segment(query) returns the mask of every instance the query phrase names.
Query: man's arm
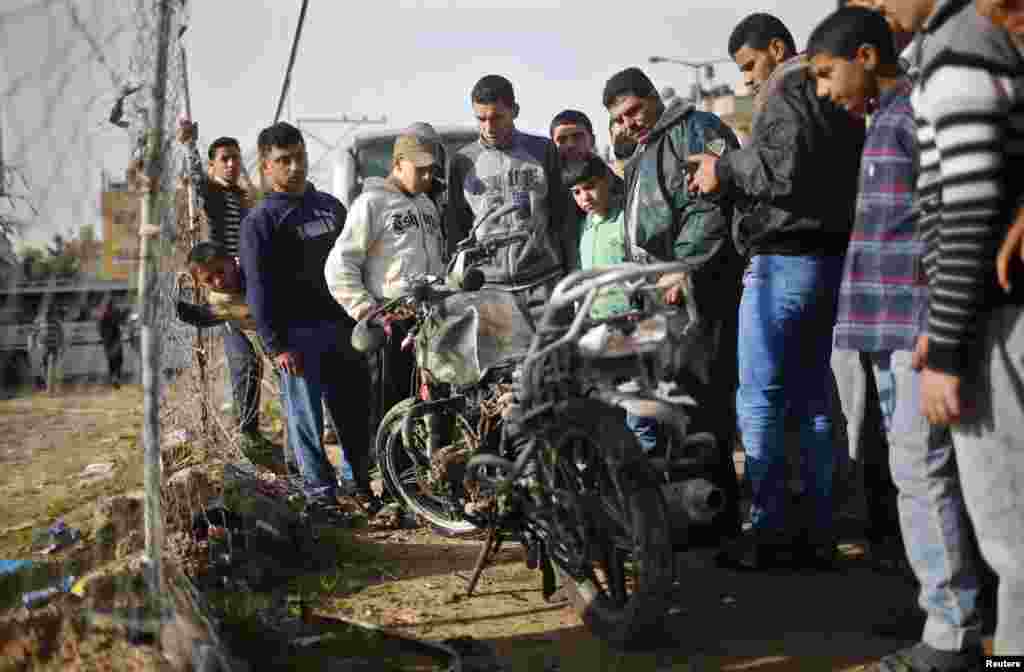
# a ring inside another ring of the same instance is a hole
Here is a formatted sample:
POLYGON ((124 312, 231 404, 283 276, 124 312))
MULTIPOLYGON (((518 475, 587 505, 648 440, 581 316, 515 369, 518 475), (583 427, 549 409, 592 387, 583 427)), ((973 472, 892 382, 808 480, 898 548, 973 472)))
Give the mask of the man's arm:
MULTIPOLYGON (((978 357, 972 350, 977 340, 978 319, 998 242, 1005 191, 1004 160, 1004 126, 1008 121, 1009 101, 996 78, 980 68, 963 65, 951 64, 934 70, 920 99, 921 113, 931 120, 934 130, 934 149, 938 151, 941 197, 941 214, 936 224, 937 243, 931 243, 924 262, 929 266, 928 368, 961 377, 978 357)), ((928 152, 929 138, 922 137, 922 155, 928 152)))
POLYGON ((241 227, 240 254, 240 262, 246 281, 246 301, 256 325, 256 330, 269 357, 273 358, 288 349, 285 334, 274 313, 272 292, 273 282, 273 269, 268 261, 273 253, 271 247, 271 221, 260 208, 247 215, 241 227))
POLYGON ((474 220, 474 213, 466 201, 464 193, 464 181, 471 164, 470 160, 465 155, 458 153, 453 157, 448 185, 448 204, 445 215, 446 221, 445 225, 449 259, 455 254, 456 245, 467 236, 474 220))
MULTIPOLYGON (((684 185, 677 185, 673 195, 679 215, 679 225, 673 245, 673 260, 690 260, 698 265, 714 255, 723 243, 731 241, 731 207, 728 203, 697 197, 686 189, 684 185)), ((725 141, 723 158, 740 149, 739 142, 732 130, 715 115, 695 112, 692 120, 687 123, 687 137, 679 137, 675 145, 677 151, 686 151, 695 144, 691 142, 688 148, 681 145, 683 140, 697 139, 697 146, 703 146, 708 133, 725 141)), ((685 153, 676 157, 678 174, 684 175, 689 155, 685 153)), ((675 131, 681 136, 683 132, 675 131)))
POLYGON ((716 163, 715 174, 720 185, 719 190, 724 196, 741 199, 745 198, 765 201, 792 195, 795 177, 802 149, 799 140, 803 118, 793 99, 786 92, 781 91, 768 97, 753 130, 751 139, 747 146, 736 148, 728 152, 716 163))
POLYGON ((334 298, 354 320, 360 320, 368 314, 376 303, 376 299, 367 289, 363 280, 363 270, 369 250, 377 236, 368 197, 360 196, 353 204, 342 233, 335 242, 326 260, 324 272, 328 288, 334 298))
POLYGON ((576 223, 569 207, 569 195, 562 181, 562 168, 557 149, 553 142, 547 141, 545 147, 544 168, 548 185, 547 204, 549 215, 549 235, 552 243, 559 251, 564 272, 569 272, 575 268, 577 251, 576 235, 572 228, 576 223))

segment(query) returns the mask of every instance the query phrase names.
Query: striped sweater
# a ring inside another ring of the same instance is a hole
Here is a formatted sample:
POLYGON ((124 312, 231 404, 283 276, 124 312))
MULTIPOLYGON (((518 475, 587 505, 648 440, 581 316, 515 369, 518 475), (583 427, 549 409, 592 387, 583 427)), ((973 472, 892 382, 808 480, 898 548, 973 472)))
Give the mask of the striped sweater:
MULTIPOLYGON (((1024 62, 1006 34, 975 13, 974 3, 961 0, 939 0, 917 43, 915 63, 920 72, 912 97, 918 132, 920 167, 917 189, 918 228, 924 244, 923 267, 929 289, 926 333, 929 337, 928 367, 955 375, 967 374, 969 363, 981 360, 975 345, 978 326, 985 311, 1007 299, 995 286, 994 257, 1012 217, 1012 206, 1020 192, 1024 146, 1024 62)), ((1024 291, 1008 298, 1024 304, 1024 291)))

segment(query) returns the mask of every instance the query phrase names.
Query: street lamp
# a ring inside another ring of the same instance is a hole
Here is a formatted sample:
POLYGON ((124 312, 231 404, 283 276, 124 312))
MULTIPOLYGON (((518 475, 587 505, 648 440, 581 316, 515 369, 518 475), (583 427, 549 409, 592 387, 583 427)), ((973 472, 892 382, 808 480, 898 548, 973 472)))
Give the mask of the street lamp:
POLYGON ((714 78, 714 65, 720 63, 731 63, 732 59, 721 58, 699 61, 688 61, 659 56, 652 56, 648 58, 650 64, 667 63, 672 63, 693 69, 695 73, 697 89, 695 102, 698 106, 702 103, 703 95, 702 74, 709 81, 714 78))

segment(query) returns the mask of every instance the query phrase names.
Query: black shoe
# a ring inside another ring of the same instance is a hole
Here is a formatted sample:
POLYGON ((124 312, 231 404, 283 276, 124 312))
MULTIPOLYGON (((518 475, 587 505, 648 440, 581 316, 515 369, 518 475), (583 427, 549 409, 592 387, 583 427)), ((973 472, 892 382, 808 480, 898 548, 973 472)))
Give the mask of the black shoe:
POLYGON ((883 658, 872 668, 872 672, 970 672, 983 669, 983 651, 979 645, 963 651, 948 651, 938 650, 922 642, 911 647, 898 651, 883 658))
POLYGON ((793 569, 796 558, 792 542, 780 537, 770 537, 753 532, 749 532, 725 544, 723 548, 715 557, 717 567, 736 570, 757 571, 772 569, 793 569))
POLYGON ((302 513, 303 517, 315 526, 352 527, 351 517, 339 505, 328 500, 318 500, 308 501, 302 513))
POLYGON ((811 543, 802 543, 794 546, 794 564, 799 568, 824 572, 835 571, 838 558, 838 550, 835 543, 831 542, 817 544, 811 543))
POLYGON ((353 497, 358 506, 365 512, 368 517, 374 517, 384 506, 383 502, 369 489, 359 489, 353 497))

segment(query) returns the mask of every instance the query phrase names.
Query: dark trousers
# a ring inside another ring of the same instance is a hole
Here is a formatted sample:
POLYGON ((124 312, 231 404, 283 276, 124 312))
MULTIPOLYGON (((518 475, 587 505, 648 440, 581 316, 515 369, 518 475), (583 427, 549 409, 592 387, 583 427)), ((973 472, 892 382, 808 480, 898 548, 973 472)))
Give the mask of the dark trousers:
POLYGON ((322 442, 324 402, 336 426, 345 457, 351 466, 357 487, 369 490, 369 442, 367 418, 370 414, 369 391, 369 377, 365 357, 351 348, 351 328, 339 322, 323 322, 314 324, 292 327, 287 330, 287 341, 291 350, 298 352, 302 360, 303 372, 301 376, 281 374, 282 401, 287 417, 288 447, 293 454, 304 483, 304 489, 308 497, 317 498, 334 495, 338 490, 337 477, 327 458, 322 442))
POLYGON ((263 372, 262 360, 250 340, 241 330, 229 323, 225 323, 223 330, 225 353, 231 379, 234 406, 238 415, 239 429, 244 433, 258 430, 259 419, 260 389, 263 372))
POLYGON ((378 406, 378 417, 382 418, 393 406, 417 393, 413 379, 415 367, 415 356, 413 348, 403 351, 401 345, 408 332, 406 324, 392 324, 392 336, 381 350, 376 355, 376 375, 378 406))
POLYGON ((712 467, 710 480, 724 492, 727 505, 716 521, 716 530, 728 536, 737 536, 741 531, 740 508, 740 489, 733 456, 737 445, 738 435, 736 409, 736 392, 738 384, 737 349, 737 322, 734 316, 726 314, 722 316, 704 318, 709 332, 718 331, 718 341, 709 366, 710 374, 707 382, 700 381, 690 370, 684 370, 678 378, 679 384, 697 401, 697 409, 692 415, 688 431, 691 435, 700 432, 709 432, 716 438, 717 460, 712 467))
POLYGON ((123 358, 123 345, 118 339, 117 341, 108 341, 104 343, 104 349, 108 364, 109 377, 111 382, 119 382, 122 376, 123 358))

